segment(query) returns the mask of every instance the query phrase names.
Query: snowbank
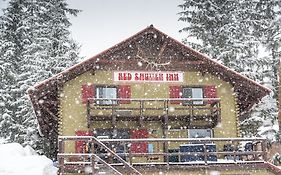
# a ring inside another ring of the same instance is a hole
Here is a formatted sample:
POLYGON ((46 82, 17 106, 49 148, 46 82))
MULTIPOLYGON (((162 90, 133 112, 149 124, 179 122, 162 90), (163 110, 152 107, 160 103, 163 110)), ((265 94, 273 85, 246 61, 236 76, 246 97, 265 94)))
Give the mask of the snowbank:
POLYGON ((57 171, 57 168, 53 166, 53 162, 45 156, 41 156, 36 153, 30 146, 22 147, 20 144, 16 143, 11 143, 7 144, 0 144, 0 174, 3 175, 56 175, 57 171))

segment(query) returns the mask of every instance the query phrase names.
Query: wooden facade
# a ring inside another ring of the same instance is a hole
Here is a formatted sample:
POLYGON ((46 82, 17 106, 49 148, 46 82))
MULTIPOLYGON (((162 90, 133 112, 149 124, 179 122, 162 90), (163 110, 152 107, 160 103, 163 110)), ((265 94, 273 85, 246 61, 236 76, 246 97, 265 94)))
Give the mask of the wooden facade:
MULTIPOLYGON (((73 169, 83 168, 88 164, 92 167, 91 172, 95 172, 94 162, 98 160, 116 173, 128 174, 116 164, 120 163, 134 174, 147 174, 157 172, 148 171, 143 164, 164 167, 175 165, 173 170, 166 169, 165 174, 186 174, 185 169, 191 164, 196 164, 201 161, 206 169, 209 165, 210 171, 220 171, 209 163, 218 164, 228 156, 232 160, 225 163, 234 167, 237 161, 243 164, 243 160, 248 160, 247 166, 254 167, 258 164, 264 166, 266 149, 264 140, 254 139, 240 140, 239 118, 264 96, 268 94, 270 90, 184 45, 151 26, 107 50, 68 69, 57 75, 38 84, 28 91, 31 99, 40 125, 40 129, 44 136, 59 141, 59 152, 58 156, 61 167, 61 172, 64 173, 65 162, 70 162, 66 164, 73 169), (193 153, 187 152, 195 145, 198 150, 193 153), (245 142, 250 143, 251 149, 246 151, 245 142), (195 155, 196 162, 186 155, 195 155), (243 145, 242 153, 238 151, 243 145), (207 136, 210 140, 202 138, 207 136)), ((251 174, 264 174, 268 170, 261 168, 259 173, 248 173, 251 174)), ((191 172, 195 173, 204 170, 200 164, 200 168, 191 172)))

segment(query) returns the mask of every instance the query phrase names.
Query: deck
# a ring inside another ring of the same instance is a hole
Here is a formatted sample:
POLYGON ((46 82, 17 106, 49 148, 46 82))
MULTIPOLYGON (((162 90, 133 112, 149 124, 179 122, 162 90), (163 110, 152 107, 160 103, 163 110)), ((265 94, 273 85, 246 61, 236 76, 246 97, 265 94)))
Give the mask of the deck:
POLYGON ((180 120, 185 122, 187 126, 191 128, 194 127, 193 121, 207 121, 203 127, 212 128, 216 126, 221 120, 221 113, 220 98, 168 98, 134 99, 119 99, 121 98, 113 99, 98 99, 94 98, 92 99, 88 99, 87 106, 87 122, 90 127, 94 122, 101 121, 109 121, 112 123, 112 127, 114 127, 118 121, 135 121, 139 123, 139 126, 143 126, 144 121, 162 121, 164 125, 168 125, 168 121, 176 121, 180 120))
POLYGON ((89 168, 87 173, 96 174, 101 171, 110 172, 110 174, 142 174, 146 171, 147 167, 158 169, 166 168, 168 167, 183 170, 187 168, 192 169, 200 167, 205 167, 231 166, 235 167, 236 165, 247 166, 262 166, 267 161, 266 146, 266 140, 262 138, 202 138, 198 139, 184 138, 165 138, 131 139, 100 139, 90 136, 59 136, 59 151, 58 155, 59 165, 59 170, 61 174, 68 172, 81 172, 85 171, 85 167, 89 168), (69 152, 65 149, 67 144, 74 143, 76 141, 83 141, 88 148, 86 153, 77 153, 69 152), (136 144, 150 144, 159 145, 160 147, 154 152, 147 150, 147 152, 134 152, 129 148, 136 144), (168 150, 175 150, 174 142, 179 145, 178 151, 165 151, 164 145, 168 146, 168 150), (121 152, 116 149, 116 145, 123 145, 125 149, 121 152))

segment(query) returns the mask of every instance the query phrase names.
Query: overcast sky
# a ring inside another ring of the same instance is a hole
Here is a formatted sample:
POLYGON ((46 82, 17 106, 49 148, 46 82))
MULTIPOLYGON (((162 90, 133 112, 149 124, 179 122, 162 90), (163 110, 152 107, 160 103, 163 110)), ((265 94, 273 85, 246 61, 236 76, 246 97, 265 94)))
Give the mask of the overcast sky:
MULTIPOLYGON (((77 17, 73 17, 69 20, 73 23, 71 29, 72 36, 77 42, 81 44, 81 56, 88 58, 95 55, 129 37, 152 24, 158 29, 170 36, 180 41, 184 38, 184 34, 180 34, 179 30, 183 28, 185 24, 178 21, 179 15, 176 14, 182 10, 177 6, 183 2, 182 0, 66 0, 70 7, 82 10, 77 17)), ((0 15, 2 14, 2 9, 6 7, 8 0, 0 0, 0 6, 1 10, 0 15)))
POLYGON ((170 36, 180 41, 185 36, 178 31, 184 27, 184 23, 178 21, 179 15, 176 14, 182 9, 176 7, 184 1, 182 0, 67 0, 67 1, 71 7, 83 10, 77 17, 70 19, 73 25, 71 28, 73 38, 81 44, 82 44, 81 55, 88 57, 93 56, 98 53, 103 51, 138 32, 143 29, 152 24, 158 29, 170 36))

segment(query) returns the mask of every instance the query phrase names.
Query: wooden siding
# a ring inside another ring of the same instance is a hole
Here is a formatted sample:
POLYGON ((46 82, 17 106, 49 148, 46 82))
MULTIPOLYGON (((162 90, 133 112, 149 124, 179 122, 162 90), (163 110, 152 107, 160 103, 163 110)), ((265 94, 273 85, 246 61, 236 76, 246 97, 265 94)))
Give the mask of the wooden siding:
MULTIPOLYGON (((60 118, 62 122, 60 126, 60 135, 75 135, 75 130, 88 130, 86 114, 86 105, 82 104, 81 93, 81 87, 83 84, 92 83, 96 85, 117 85, 112 79, 113 71, 96 71, 94 75, 90 72, 78 76, 73 80, 66 82, 60 95, 60 118)), ((215 85, 217 88, 217 94, 218 98, 221 98, 221 122, 218 126, 214 128, 214 137, 238 137, 237 119, 238 115, 237 110, 235 94, 233 91, 233 87, 228 83, 220 79, 209 74, 202 75, 200 72, 184 72, 184 82, 176 85, 195 86, 215 85)), ((131 87, 132 98, 169 98, 169 86, 175 85, 171 83, 130 83, 131 87)), ((143 127, 148 128, 156 131, 157 137, 162 137, 162 129, 161 122, 145 122, 143 127)), ((126 121, 126 122, 116 122, 116 128, 127 128, 132 129, 138 127, 137 122, 126 121)), ((110 122, 99 121, 101 122, 95 122, 91 128, 108 128, 112 127, 110 122)), ((173 127, 173 125, 177 125, 180 123, 174 122, 168 127, 173 127)), ((102 112, 106 114, 106 111, 100 111, 102 112)), ((187 137, 187 132, 186 135, 182 137, 187 137)), ((68 149, 73 149, 72 146, 68 149)))

